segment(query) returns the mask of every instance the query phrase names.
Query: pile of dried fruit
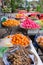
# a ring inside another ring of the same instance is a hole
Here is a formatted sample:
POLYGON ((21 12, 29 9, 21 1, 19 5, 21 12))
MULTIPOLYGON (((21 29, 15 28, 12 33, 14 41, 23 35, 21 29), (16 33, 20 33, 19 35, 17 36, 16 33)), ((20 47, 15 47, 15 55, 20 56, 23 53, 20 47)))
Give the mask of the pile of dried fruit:
POLYGON ((39 29, 40 27, 40 25, 36 24, 33 20, 29 19, 25 19, 25 21, 24 19, 20 26, 23 28, 28 29, 39 29))
POLYGON ((12 36, 8 36, 8 38, 12 38, 11 42, 14 46, 14 44, 25 46, 28 46, 30 43, 30 38, 27 37, 20 33, 19 33, 17 34, 16 34, 12 36))
POLYGON ((39 36, 36 40, 39 45, 43 47, 43 36, 39 36))
MULTIPOLYGON (((20 46, 18 46, 12 50, 11 51, 15 50, 15 52, 10 53, 7 55, 7 61, 10 62, 10 65, 31 65, 32 64, 34 65, 35 62, 32 59, 29 55, 33 56, 35 61, 35 60, 36 57, 35 57, 35 55, 30 51, 20 46), (18 47, 20 47, 18 48, 18 47), (16 50, 15 49, 16 49, 16 50)), ((36 64, 35 64, 36 65, 36 64)))
POLYGON ((3 26, 10 26, 13 27, 11 26, 16 26, 20 25, 20 21, 11 19, 9 19, 2 23, 3 26))
POLYGON ((24 18, 29 17, 27 15, 23 14, 18 14, 17 13, 16 18, 24 18))
POLYGON ((22 18, 23 16, 23 14, 18 14, 17 13, 16 18, 22 18))

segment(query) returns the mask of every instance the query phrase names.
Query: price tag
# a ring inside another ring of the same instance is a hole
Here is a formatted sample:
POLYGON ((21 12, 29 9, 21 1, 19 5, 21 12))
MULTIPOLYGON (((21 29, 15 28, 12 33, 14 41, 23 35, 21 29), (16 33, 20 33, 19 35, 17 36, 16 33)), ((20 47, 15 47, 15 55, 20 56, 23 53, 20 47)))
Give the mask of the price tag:
POLYGON ((29 36, 30 34, 33 35, 38 34, 38 31, 40 30, 28 30, 27 34, 28 32, 29 36))

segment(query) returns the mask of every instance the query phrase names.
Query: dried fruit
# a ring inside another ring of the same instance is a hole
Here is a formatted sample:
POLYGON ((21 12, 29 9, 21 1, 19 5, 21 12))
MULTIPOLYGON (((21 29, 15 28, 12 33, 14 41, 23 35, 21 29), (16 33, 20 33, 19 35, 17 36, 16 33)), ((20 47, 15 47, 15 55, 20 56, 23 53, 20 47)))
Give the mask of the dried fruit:
POLYGON ((2 25, 7 26, 12 26, 10 27, 15 26, 16 26, 20 25, 20 21, 11 19, 10 19, 6 20, 6 21, 2 23, 2 25))
POLYGON ((11 42, 14 46, 14 44, 25 46, 28 46, 30 43, 30 38, 27 37, 20 33, 18 33, 12 36, 11 34, 11 36, 7 36, 8 38, 12 38, 11 41, 11 42))
POLYGON ((39 36, 36 40, 39 45, 43 47, 43 36, 39 36))
POLYGON ((35 22, 30 19, 27 19, 23 20, 23 21, 20 26, 23 28, 28 29, 39 29, 40 27, 41 26, 35 23, 35 22))

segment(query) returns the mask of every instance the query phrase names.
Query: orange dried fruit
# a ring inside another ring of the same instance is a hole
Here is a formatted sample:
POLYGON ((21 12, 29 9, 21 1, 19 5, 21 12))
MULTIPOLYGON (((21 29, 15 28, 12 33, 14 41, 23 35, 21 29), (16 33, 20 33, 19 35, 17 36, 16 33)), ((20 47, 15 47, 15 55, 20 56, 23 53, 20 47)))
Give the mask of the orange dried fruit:
POLYGON ((30 38, 29 38, 26 36, 20 33, 17 33, 17 34, 6 36, 11 38, 11 43, 14 45, 15 44, 23 46, 27 46, 30 45, 30 38))
POLYGON ((30 39, 23 35, 19 33, 14 35, 13 34, 12 41, 11 39, 12 44, 18 44, 19 46, 19 44, 23 46, 26 46, 30 44, 30 39))
POLYGON ((20 21, 11 19, 9 19, 2 23, 3 26, 16 26, 20 25, 20 21))

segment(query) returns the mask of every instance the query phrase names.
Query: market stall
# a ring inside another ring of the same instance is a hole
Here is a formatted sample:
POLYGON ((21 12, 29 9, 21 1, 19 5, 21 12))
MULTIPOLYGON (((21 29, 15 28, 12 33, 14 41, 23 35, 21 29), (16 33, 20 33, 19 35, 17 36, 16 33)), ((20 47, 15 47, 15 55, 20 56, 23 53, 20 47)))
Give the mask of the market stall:
POLYGON ((34 14, 31 13, 31 15, 28 13, 23 11, 23 12, 16 13, 15 18, 6 17, 8 18, 5 17, 1 19, 1 28, 4 28, 7 32, 1 35, 0 40, 0 50, 1 48, 0 55, 1 59, 0 60, 2 60, 2 63, 5 63, 0 65, 5 65, 3 64, 8 65, 12 65, 13 62, 13 65, 20 65, 21 64, 22 65, 24 60, 24 65, 26 64, 27 65, 41 65, 39 64, 43 65, 43 64, 35 49, 36 48, 32 45, 36 44, 39 45, 35 47, 37 48, 38 47, 42 50, 42 54, 43 56, 43 19, 39 20, 38 16, 37 18, 37 12, 36 14, 32 13, 34 14), (38 36, 38 34, 40 39, 38 39, 37 41, 38 36), (33 17, 36 16, 36 19, 33 17), (42 35, 41 39, 40 37, 42 35), (39 46, 42 45, 41 47, 39 46), (37 38, 36 36, 37 34, 37 38), (11 49, 12 48, 14 49, 11 49), (12 57, 9 57, 10 56, 12 57), (31 62, 28 62, 29 61, 31 62))

